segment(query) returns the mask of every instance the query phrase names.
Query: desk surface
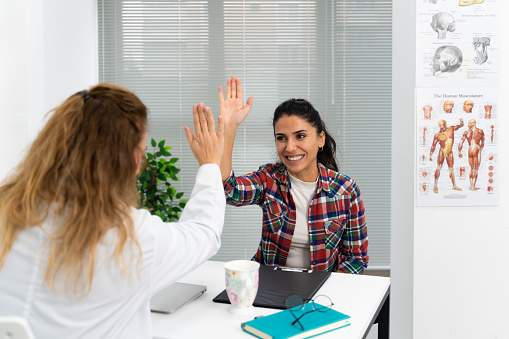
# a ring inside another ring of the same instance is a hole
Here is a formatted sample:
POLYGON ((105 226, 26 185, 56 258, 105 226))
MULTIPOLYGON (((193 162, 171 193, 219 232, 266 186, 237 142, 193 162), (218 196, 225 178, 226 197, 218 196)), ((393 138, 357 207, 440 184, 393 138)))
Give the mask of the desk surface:
MULTIPOLYGON (((202 296, 171 314, 164 314, 152 313, 153 335, 157 337, 174 339, 189 338, 253 338, 255 337, 243 331, 240 324, 260 315, 268 315, 281 310, 257 307, 254 314, 249 316, 235 316, 228 312, 229 304, 216 303, 211 300, 224 290, 224 262, 207 261, 185 277, 178 281, 183 282, 206 285, 208 289, 202 296)), ((334 303, 334 309, 351 316, 351 325, 322 335, 319 338, 363 338, 366 333, 371 326, 377 313, 387 294, 390 286, 390 278, 382 277, 333 273, 317 293, 328 295, 334 303)))

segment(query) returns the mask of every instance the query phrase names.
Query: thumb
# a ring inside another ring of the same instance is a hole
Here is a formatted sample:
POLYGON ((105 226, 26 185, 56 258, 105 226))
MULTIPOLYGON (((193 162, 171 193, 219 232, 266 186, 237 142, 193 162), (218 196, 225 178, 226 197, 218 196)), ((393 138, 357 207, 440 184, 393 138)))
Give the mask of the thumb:
POLYGON ((249 111, 251 109, 253 101, 253 96, 252 96, 250 97, 249 97, 247 101, 245 106, 243 107, 249 111))
POLYGON ((188 141, 190 146, 191 146, 192 142, 193 142, 194 138, 193 132, 186 126, 182 127, 184 128, 186 135, 188 141))

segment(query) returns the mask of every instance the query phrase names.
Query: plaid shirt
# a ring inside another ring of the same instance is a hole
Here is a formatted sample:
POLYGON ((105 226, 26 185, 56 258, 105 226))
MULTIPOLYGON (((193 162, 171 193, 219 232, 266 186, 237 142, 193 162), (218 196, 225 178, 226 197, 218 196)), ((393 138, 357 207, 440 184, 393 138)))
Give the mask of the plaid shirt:
MULTIPOLYGON (((310 244, 310 265, 312 270, 338 271, 346 273, 362 273, 367 266, 369 258, 367 254, 368 240, 364 212, 364 207, 359 189, 355 181, 318 163, 319 171, 317 190, 311 202, 308 212, 308 217, 310 244)), ((285 165, 280 163, 261 166, 258 171, 242 176, 235 177, 233 173, 223 182, 227 203, 236 206, 258 204, 263 210, 262 238, 257 251, 253 259, 263 264, 274 266, 285 266, 296 222, 296 207, 290 192, 290 183, 285 165)))

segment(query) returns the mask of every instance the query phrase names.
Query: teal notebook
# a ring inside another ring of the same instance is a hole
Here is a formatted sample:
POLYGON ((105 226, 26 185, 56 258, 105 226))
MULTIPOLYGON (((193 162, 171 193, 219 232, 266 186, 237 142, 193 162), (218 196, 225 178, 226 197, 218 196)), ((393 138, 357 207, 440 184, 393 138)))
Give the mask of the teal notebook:
MULTIPOLYGON (((297 324, 292 325, 295 319, 288 309, 286 310, 246 322, 241 325, 243 330, 253 335, 263 339, 295 339, 308 338, 346 326, 350 325, 350 316, 344 314, 340 312, 331 309, 326 312, 321 312, 315 311, 307 314, 299 320, 305 329, 303 331, 297 324)), ((297 317, 301 314, 312 309, 312 304, 306 304, 305 310, 294 312, 297 317)))

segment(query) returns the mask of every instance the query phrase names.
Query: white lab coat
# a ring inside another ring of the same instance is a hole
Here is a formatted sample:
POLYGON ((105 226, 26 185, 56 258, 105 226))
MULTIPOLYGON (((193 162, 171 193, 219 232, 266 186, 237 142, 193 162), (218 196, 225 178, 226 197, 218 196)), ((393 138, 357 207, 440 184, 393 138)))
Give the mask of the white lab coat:
MULTIPOLYGON (((224 223, 225 199, 219 166, 207 163, 199 168, 194 189, 178 223, 163 223, 159 217, 150 215, 148 211, 132 209, 132 216, 136 231, 136 237, 141 247, 142 256, 137 267, 137 249, 129 243, 126 247, 125 256, 131 273, 129 279, 123 275, 114 258, 114 250, 117 240, 114 230, 110 231, 100 243, 96 258, 97 262, 91 291, 83 300, 75 300, 72 280, 66 293, 62 280, 57 280, 56 292, 52 291, 45 282, 47 254, 44 250, 39 251, 47 236, 38 226, 21 233, 6 258, 6 262, 0 272, 0 316, 22 316, 28 321, 37 338, 152 338, 149 299, 161 289, 174 282, 214 255, 220 247, 220 237, 224 223)), ((50 230, 54 221, 48 219, 42 227, 46 230, 50 230)))

